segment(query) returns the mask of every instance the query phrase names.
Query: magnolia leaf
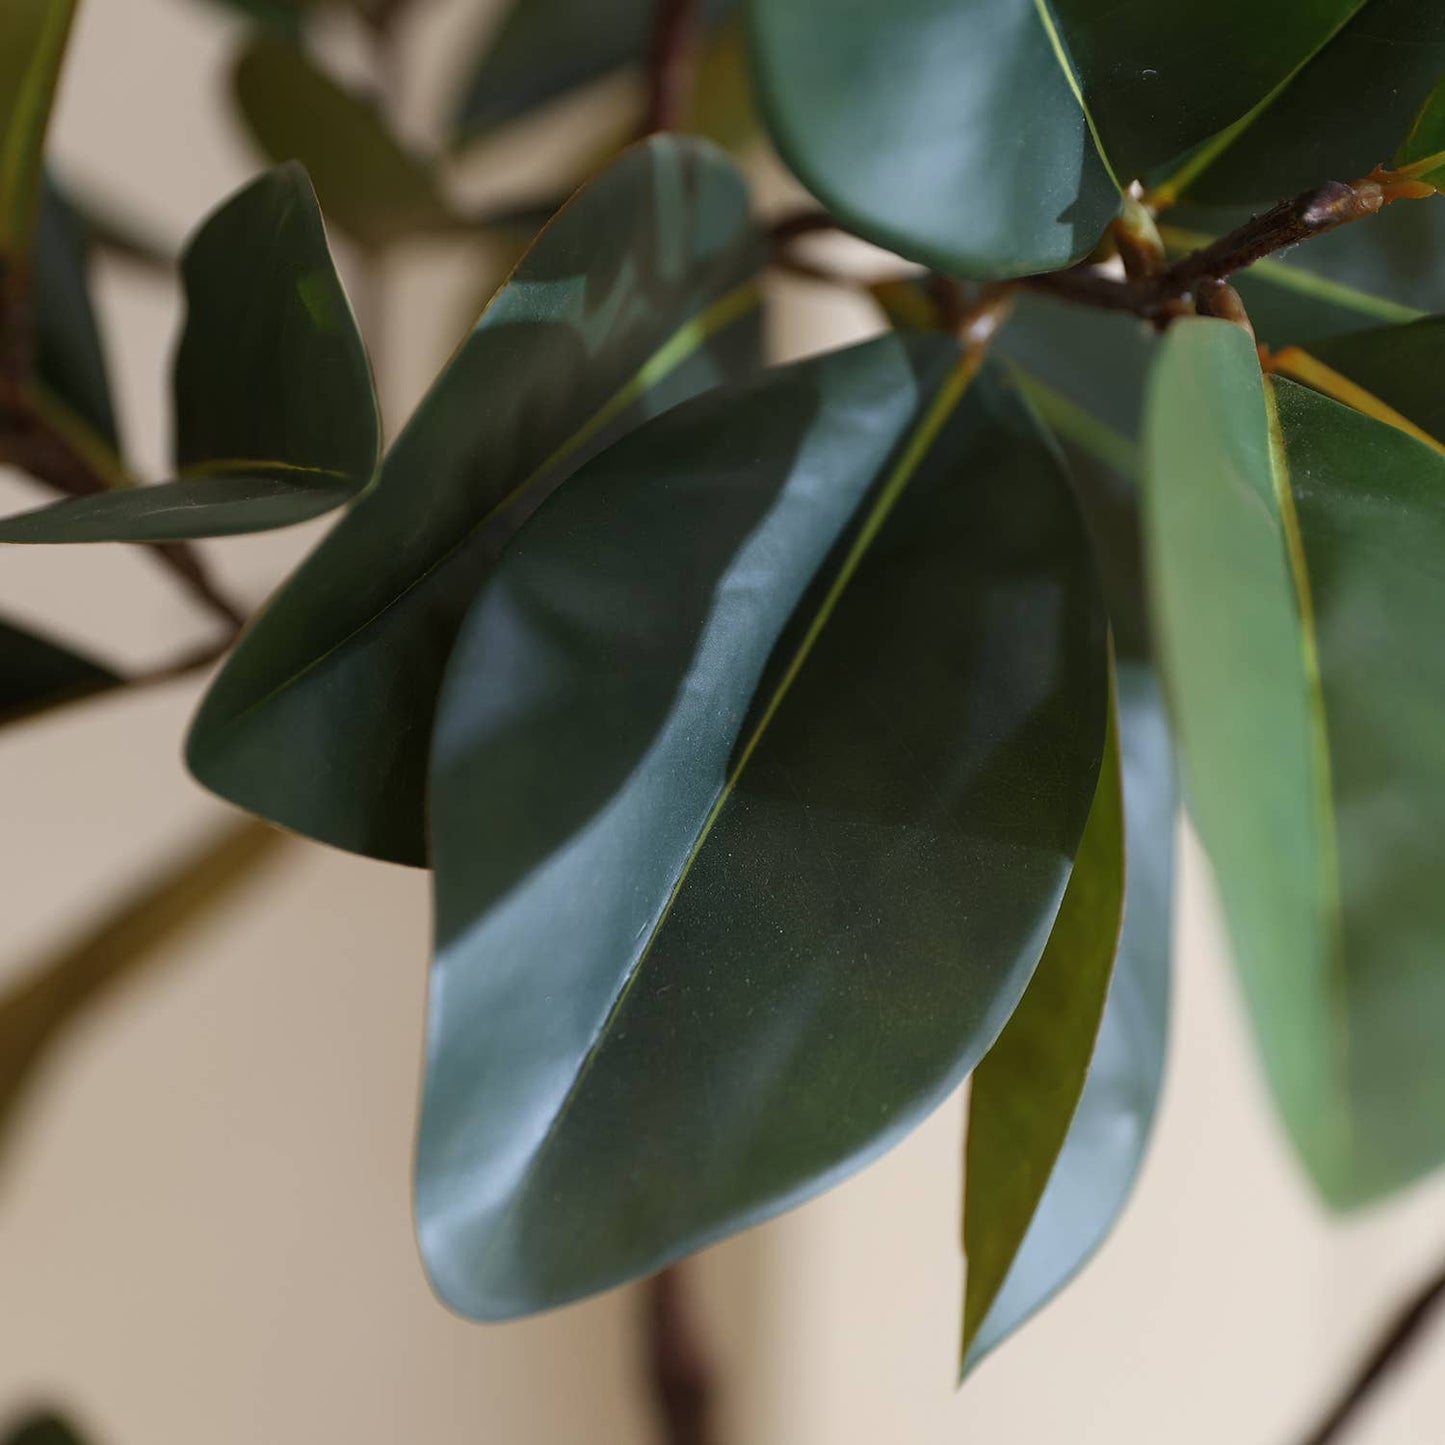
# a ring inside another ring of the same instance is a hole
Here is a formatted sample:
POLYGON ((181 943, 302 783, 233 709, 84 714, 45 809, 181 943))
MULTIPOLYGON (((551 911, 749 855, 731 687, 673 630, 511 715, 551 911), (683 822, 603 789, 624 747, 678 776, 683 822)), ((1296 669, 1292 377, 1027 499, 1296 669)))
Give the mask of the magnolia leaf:
POLYGON ((40 203, 44 139, 77 0, 6 0, 0 11, 0 188, 0 280, 7 278, 11 268, 23 266, 34 234, 40 203))
MULTIPOLYGON (((1204 204, 1263 206, 1331 180, 1348 181, 1360 178, 1391 158, 1422 102, 1445 70, 1445 14, 1434 0, 1369 0, 1319 53, 1242 120, 1207 141, 1155 189, 1161 199, 1184 195, 1204 204)), ((1258 7, 1262 24, 1272 22, 1274 7, 1258 7)))
POLYGON ((1263 380, 1251 338, 1230 323, 1194 320, 1170 329, 1151 389, 1147 435, 1147 528, 1157 606, 1155 620, 1191 808, 1213 864, 1267 1072, 1289 1132, 1323 1196, 1338 1208, 1357 1205, 1395 1190, 1445 1159, 1445 1058, 1437 1044, 1445 1019, 1445 979, 1436 965, 1445 901, 1438 884, 1436 840, 1445 826, 1445 745, 1435 721, 1445 704, 1445 668, 1432 637, 1445 595, 1439 560, 1445 541, 1445 456, 1394 427, 1286 380, 1263 380))
MULTIPOLYGON (((459 97, 454 125, 458 138, 463 141, 517 118, 571 90, 646 58, 655 25, 658 0, 513 0, 499 26, 489 24, 479 58, 459 97)), ((698 13, 704 25, 713 26, 731 10, 735 0, 698 0, 698 13)))
MULTIPOLYGON (((1406 174, 1439 189, 1445 189, 1445 81, 1441 81, 1430 93, 1416 117, 1410 130, 1395 156, 1395 165, 1406 174)), ((1437 48, 1436 70, 1445 69, 1445 17, 1438 20, 1441 32, 1441 43, 1437 48)))
POLYGON ((650 415, 759 363, 758 245, 741 176, 714 148, 697 141, 661 136, 632 149, 573 198, 545 229, 471 332, 391 450, 376 484, 349 512, 244 636, 203 703, 188 744, 188 762, 199 780, 242 806, 323 841, 396 861, 425 862, 425 783, 431 722, 443 670, 460 620, 507 539, 544 498, 591 456, 650 415))
POLYGON ((621 1282, 801 1200, 887 1148, 944 1099, 997 1035, 1022 994, 1058 909, 1098 772, 1105 715, 1104 620, 1082 522, 1055 453, 1017 398, 943 336, 890 337, 773 372, 681 407, 605 452, 521 531, 469 612, 449 665, 436 727, 430 782, 438 928, 415 1202, 422 1249, 436 1289, 458 1311, 483 1319, 527 1313, 621 1282))
POLYGON ((260 150, 274 163, 298 160, 307 167, 325 215, 362 246, 378 248, 413 235, 458 229, 464 224, 442 196, 431 164, 403 147, 374 105, 343 88, 318 68, 303 51, 270 37, 258 36, 239 58, 233 78, 238 107, 260 150))
POLYGON ((12 722, 65 703, 87 697, 119 685, 122 680, 108 668, 61 645, 0 620, 0 723, 12 722))
POLYGON ((65 500, 0 522, 0 543, 159 541, 254 532, 292 525, 343 505, 357 495, 375 473, 380 428, 364 349, 331 259, 315 198, 302 168, 289 164, 263 176, 226 203, 202 226, 181 262, 189 310, 175 366, 177 480, 153 486, 129 487, 65 500))
POLYGON ((1085 117, 1037 8, 1014 0, 866 0, 840 9, 832 0, 750 0, 754 67, 762 107, 778 150, 803 183, 849 228, 912 259, 958 274, 995 278, 1059 268, 1087 255, 1119 208, 1119 194, 1096 150, 1085 117))

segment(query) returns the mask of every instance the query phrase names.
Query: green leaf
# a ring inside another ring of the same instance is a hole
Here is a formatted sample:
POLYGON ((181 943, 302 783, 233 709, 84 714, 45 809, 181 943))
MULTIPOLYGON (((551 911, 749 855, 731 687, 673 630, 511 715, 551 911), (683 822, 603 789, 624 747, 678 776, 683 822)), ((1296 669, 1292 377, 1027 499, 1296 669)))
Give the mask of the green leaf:
POLYGON ((22 264, 29 251, 39 212, 44 138, 77 0, 6 0, 0 15, 0 184, 0 279, 10 267, 22 264))
MULTIPOLYGON (((1427 96, 1395 158, 1395 165, 1417 179, 1445 190, 1445 81, 1441 81, 1427 96)), ((1442 44, 1437 47, 1436 72, 1445 69, 1445 18, 1441 18, 1440 25, 1442 44)))
POLYGON ((1191 806, 1214 867, 1267 1070, 1288 1130, 1326 1200, 1350 1207, 1400 1187, 1445 1158, 1444 976, 1437 966, 1445 903, 1437 881, 1438 839, 1445 825, 1445 749, 1437 723, 1445 698, 1445 669, 1433 636, 1445 597, 1439 562, 1445 543, 1445 458, 1398 430, 1288 381, 1263 382, 1250 338, 1228 323, 1195 321, 1171 330, 1152 386, 1148 430, 1148 530, 1160 640, 1191 806))
POLYGON ((258 36, 240 56, 234 74, 234 94, 250 133, 263 154, 275 163, 299 159, 309 170, 325 215, 363 247, 378 248, 420 233, 455 230, 464 225, 442 195, 430 163, 404 148, 374 105, 338 85, 297 48, 272 37, 258 36))
POLYGON ((120 678, 105 667, 65 647, 0 620, 0 723, 15 721, 57 705, 119 686, 120 678))
MULTIPOLYGON (((577 87, 644 59, 650 46, 658 0, 513 0, 499 27, 489 25, 478 62, 459 96, 454 126, 460 141, 519 117, 577 87)), ((699 0, 699 12, 704 24, 712 26, 725 16, 735 0, 699 0)))
POLYGON ((1318 342, 1310 348, 1311 354, 1365 390, 1439 442, 1445 438, 1445 401, 1439 379, 1445 367, 1445 318, 1431 317, 1409 324, 1358 331, 1318 342))
POLYGON ((438 928, 415 1202, 422 1249, 435 1288, 459 1312, 484 1319, 527 1313, 615 1284, 801 1200, 890 1146, 944 1099, 992 1041, 1022 994, 1059 906, 1102 756, 1105 698, 1103 617, 1082 523, 1056 455, 1019 400, 942 337, 888 337, 698 399, 616 445, 543 508, 513 543, 469 613, 450 663, 436 727, 431 783, 438 928))
POLYGON ((84 1445, 83 1437, 62 1416, 49 1412, 43 1412, 26 1417, 5 1435, 5 1445, 84 1445))
POLYGON ((316 201, 302 168, 291 164, 264 175, 226 203, 205 223, 187 249, 181 265, 189 308, 175 367, 177 481, 76 497, 0 522, 0 542, 87 542, 172 540, 259 531, 291 525, 341 506, 356 496, 374 474, 379 446, 379 423, 364 349, 331 259, 316 201))
MULTIPOLYGON (((1352 181, 1389 160, 1422 102, 1445 69, 1445 15, 1435 0, 1369 0, 1324 48, 1283 87, 1243 121, 1206 142, 1163 183, 1163 191, 1209 204, 1266 205, 1331 180, 1352 181)), ((1262 24, 1273 24, 1275 7, 1258 6, 1262 24)))
POLYGON ((324 841, 396 861, 422 863, 426 856, 424 802, 428 739, 442 673, 460 620, 507 539, 546 495, 614 438, 683 398, 759 364, 759 248, 742 179, 732 165, 706 143, 661 136, 628 152, 559 211, 488 308, 388 455, 377 483, 349 512, 244 637, 203 704, 188 745, 189 765, 202 782, 240 805, 324 841))
POLYGON ((133 895, 54 954, 27 971, 17 986, 0 1000, 0 1142, 6 1138, 29 1084, 74 1022, 118 982, 166 960, 168 948, 203 915, 225 899, 284 843, 284 837, 263 825, 250 821, 231 827, 143 885, 133 895))
POLYGON ((857 232, 914 260, 957 274, 993 278, 1060 268, 1087 255, 1119 208, 1118 193, 1096 151, 1083 113, 1035 6, 1015 0, 866 0, 841 8, 830 0, 750 0, 754 66, 763 111, 782 157, 819 200, 857 232))
POLYGON ((43 186, 31 280, 35 378, 113 451, 118 451, 118 431, 103 348, 91 295, 89 241, 86 229, 65 195, 49 182, 43 186))

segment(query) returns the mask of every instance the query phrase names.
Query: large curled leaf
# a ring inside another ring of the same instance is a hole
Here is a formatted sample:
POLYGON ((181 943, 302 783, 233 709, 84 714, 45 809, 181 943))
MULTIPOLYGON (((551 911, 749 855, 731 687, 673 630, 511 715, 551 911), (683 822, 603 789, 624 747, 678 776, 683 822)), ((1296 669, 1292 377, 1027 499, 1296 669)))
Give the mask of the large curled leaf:
MULTIPOLYGON (((576 87, 645 58, 655 24, 658 0, 513 0, 500 26, 489 26, 477 64, 465 82, 458 101, 455 128, 462 139, 518 117, 576 87)), ((735 0, 699 0, 699 16, 708 26, 722 19, 735 0)))
POLYGON ((104 666, 58 644, 0 620, 0 722, 14 721, 67 701, 82 698, 118 685, 121 679, 104 666))
POLYGON ((798 1201, 885 1149, 942 1100, 994 1039, 1025 987, 1060 903, 1104 744, 1103 620, 1082 523, 1055 455, 1019 401, 942 337, 889 338, 784 369, 680 408, 599 457, 519 533, 469 614, 448 670, 434 743, 431 788, 438 927, 415 1204, 423 1253, 436 1288, 457 1310, 484 1319, 526 1313, 617 1283, 798 1201))
MULTIPOLYGON (((1206 203, 1263 206, 1331 180, 1352 181, 1390 160, 1426 95, 1445 69, 1445 13, 1435 0, 1368 0, 1318 53, 1247 118, 1207 141, 1162 184, 1162 190, 1206 203)), ((1274 24, 1276 6, 1254 6, 1261 26, 1274 24)))
POLYGON ((457 625, 506 540, 549 492, 612 439, 673 403, 758 363, 758 248, 740 175, 718 152, 703 143, 663 137, 634 148, 578 194, 548 226, 478 322, 389 454, 379 478, 248 631, 210 692, 192 730, 187 757, 199 780, 241 805, 327 842, 394 860, 421 864, 426 858, 424 803, 427 753, 435 701, 457 625))
POLYGON ((11 268, 23 265, 33 237, 40 204, 43 147, 54 95, 76 6, 76 0, 7 0, 0 12, 0 151, 0 282, 11 268))
POLYGON ((1037 10, 1017 0, 864 0, 841 8, 830 0, 753 0, 750 14, 760 97, 779 151, 806 186, 852 229, 906 256, 960 274, 991 278, 1059 268, 1088 254, 1119 207, 1119 195, 1093 145, 1088 125, 1037 10))
POLYGON ((239 58, 233 79, 238 108, 261 151, 273 162, 300 161, 307 167, 326 217, 363 246, 380 247, 413 234, 456 229, 460 222, 442 195, 430 164, 403 147, 374 105, 338 85, 301 50, 272 37, 258 36, 239 58))
POLYGON ((1169 991, 1169 943, 1175 798, 1173 763, 1161 698, 1147 663, 1121 657, 1116 674, 1119 746, 1122 751, 1122 820, 1117 816, 1119 776, 1105 768, 1058 923, 1022 1004, 972 1082, 964 1235, 969 1265, 963 1346, 965 1370, 969 1370, 1064 1287, 1105 1239, 1128 1199, 1148 1141, 1163 1071, 1169 991), (1119 927, 1118 902, 1124 908, 1116 952, 1109 927, 1119 927), (1066 913, 1076 926, 1065 932, 1066 913))
POLYGON ((189 310, 175 365, 176 451, 179 480, 73 498, 0 522, 0 542, 158 541, 260 531, 296 523, 332 510, 353 498, 373 476, 379 444, 379 426, 366 357, 344 292, 335 273, 315 199, 303 170, 291 164, 269 173, 242 190, 202 226, 181 263, 189 310))
POLYGON ((1158 630, 1192 810, 1211 856, 1269 1076, 1287 1126, 1323 1195, 1336 1206, 1352 1206, 1398 1187, 1445 1159, 1445 976, 1437 965, 1445 902, 1438 880, 1439 838, 1445 826, 1445 665, 1434 635, 1445 597, 1445 457, 1397 429, 1288 381, 1263 382, 1249 337, 1226 322, 1195 321, 1171 330, 1152 386, 1148 432, 1148 517, 1158 630))

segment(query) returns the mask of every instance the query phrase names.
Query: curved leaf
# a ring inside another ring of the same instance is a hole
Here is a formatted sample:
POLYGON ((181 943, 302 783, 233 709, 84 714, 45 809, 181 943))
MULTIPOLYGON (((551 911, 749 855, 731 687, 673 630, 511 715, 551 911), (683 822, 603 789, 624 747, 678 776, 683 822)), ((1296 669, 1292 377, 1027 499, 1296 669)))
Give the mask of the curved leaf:
POLYGON ((274 163, 298 160, 307 167, 326 217, 364 247, 381 247, 414 234, 457 229, 462 223, 442 195, 430 164, 403 147, 373 104, 339 86, 301 50, 272 37, 258 35, 239 58, 232 80, 238 108, 262 153, 274 163))
POLYGON ((399 862, 425 861, 424 799, 428 740, 442 672, 461 618, 506 540, 546 495, 591 456, 645 417, 758 362, 758 248, 741 177, 717 151, 700 142, 661 137, 631 150, 559 211, 490 305, 392 449, 375 486, 353 507, 243 638, 206 698, 188 743, 188 760, 198 780, 244 807, 325 841, 399 862))
MULTIPOLYGON (((1445 189, 1445 82, 1440 82, 1427 96, 1410 129, 1395 156, 1395 165, 1438 189, 1445 189)), ((1445 17, 1439 21, 1442 40, 1436 58, 1436 72, 1445 69, 1445 17)))
POLYGON ((49 1412, 43 1412, 26 1417, 5 1434, 5 1445, 83 1445, 83 1438, 69 1422, 59 1415, 49 1412))
POLYGON ((1119 208, 1119 195, 1091 141, 1088 125, 1038 12, 1018 0, 869 0, 841 9, 830 0, 750 0, 754 63, 761 103, 779 151, 804 184, 853 230, 912 259, 964 276, 1000 277, 1060 268, 1087 255, 1119 208))
POLYGON ((66 197, 50 182, 43 184, 31 285, 35 374, 39 382, 114 451, 118 449, 118 432, 104 353, 90 289, 88 234, 66 197))
POLYGON ((1394 428, 1284 380, 1263 384, 1250 338, 1226 322, 1192 322, 1175 327, 1164 345, 1150 400, 1148 522, 1159 631, 1191 805, 1214 866, 1268 1073, 1288 1129, 1325 1198, 1348 1207, 1395 1189, 1445 1158, 1445 1058, 1437 1044, 1445 1019, 1445 979, 1437 965, 1445 908, 1437 876, 1438 838, 1445 827, 1445 749, 1437 722, 1445 703, 1445 670, 1433 634, 1445 595, 1439 561, 1445 542, 1445 457, 1394 428))
POLYGON ((1408 324, 1353 332, 1318 342, 1310 348, 1313 355, 1386 404, 1439 443, 1445 442, 1445 399, 1439 381, 1445 366, 1445 318, 1431 317, 1408 324))
MULTIPOLYGON (((516 118, 570 90, 644 58, 650 45, 657 8, 656 0, 513 0, 499 27, 489 26, 479 60, 459 95, 454 125, 461 140, 516 118)), ((735 0, 699 0, 699 12, 704 24, 713 25, 730 11, 735 0)))
POLYGON ((121 679, 109 669, 65 647, 0 620, 0 723, 15 721, 61 703, 92 695, 118 685, 121 679))
POLYGON ((30 248, 40 205, 43 146, 57 82, 76 6, 76 0, 7 0, 0 14, 0 191, 0 280, 6 280, 12 268, 22 266, 30 248))
POLYGON ((1024 989, 1059 906, 1104 743, 1103 619, 1082 525, 1057 458, 1019 401, 941 337, 885 338, 690 403, 604 454, 527 525, 472 608, 448 669, 434 745, 431 788, 438 927, 415 1204, 423 1253, 436 1289, 458 1311, 484 1319, 525 1313, 609 1286, 800 1201, 895 1142, 946 1096, 996 1036, 1024 989))
POLYGON ((380 429, 364 348, 332 262, 314 195, 300 166, 285 166, 250 184, 204 223, 181 262, 189 309, 175 367, 177 481, 75 497, 0 522, 0 542, 39 543, 171 540, 252 532, 295 524, 345 504, 365 486, 375 471, 380 429))
MULTIPOLYGON (((1204 204, 1266 205, 1331 180, 1352 181, 1389 161, 1423 101, 1445 69, 1445 15, 1435 0, 1369 0, 1322 50, 1255 113, 1200 148, 1160 188, 1167 194, 1184 194, 1204 204)), ((1273 23, 1273 7, 1256 7, 1263 24, 1273 23)))

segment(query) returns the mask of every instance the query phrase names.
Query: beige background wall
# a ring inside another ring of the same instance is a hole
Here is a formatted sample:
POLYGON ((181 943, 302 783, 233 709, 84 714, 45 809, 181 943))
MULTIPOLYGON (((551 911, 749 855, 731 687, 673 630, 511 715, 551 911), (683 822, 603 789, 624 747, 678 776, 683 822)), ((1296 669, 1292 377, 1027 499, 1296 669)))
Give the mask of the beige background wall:
MULTIPOLYGON (((112 1445, 381 1445, 385 1442, 618 1445, 650 1438, 634 1379, 634 1298, 626 1291, 523 1325, 478 1328, 450 1317, 427 1295, 410 1236, 408 1178, 425 986, 428 902, 421 876, 299 844, 169 963, 97 1013, 53 1060, 0 1164, 0 1417, 34 1399, 62 1399, 112 1445)), ((697 1272, 727 1382, 729 1439, 754 1445, 1106 1442, 1290 1442, 1398 1293, 1445 1250, 1445 1188, 1437 1184, 1347 1226, 1331 1225, 1309 1199, 1263 1103, 1198 854, 1185 846, 1175 1047, 1157 1146, 1125 1225, 1081 1282, 955 1396, 951 1387, 961 1280, 957 1241, 961 1107, 956 1099, 890 1157, 821 1201, 708 1254, 697 1272)), ((51 941, 225 814, 184 777, 177 749, 196 686, 109 701, 0 736, 0 979, 18 977, 51 941)), ((235 26, 198 0, 85 0, 54 139, 69 173, 134 204, 176 239, 254 164, 225 116, 222 87, 235 26)), ((8 550, 0 558, 0 610, 40 618, 131 663, 160 659, 205 631, 146 560, 112 549, 8 550)), ((115 376, 135 454, 153 476, 164 460, 163 378, 177 307, 173 291, 117 264, 103 278, 115 376)), ((397 416, 472 317, 477 259, 435 246, 406 257, 393 276, 388 404, 397 416)), ((1363 1445, 1430 1445, 1445 1438, 1445 1338, 1360 1432, 1363 1445)), ((491 0, 432 0, 409 62, 408 124, 424 129, 432 95, 491 0)), ((233 586, 254 603, 319 534, 317 528, 212 547, 233 586)), ((780 293, 779 344, 790 352, 854 334, 864 318, 801 287, 780 293)), ((467 178, 478 187, 527 178, 527 157, 467 178)), ((0 476, 0 502, 18 504, 24 488, 0 476)))

